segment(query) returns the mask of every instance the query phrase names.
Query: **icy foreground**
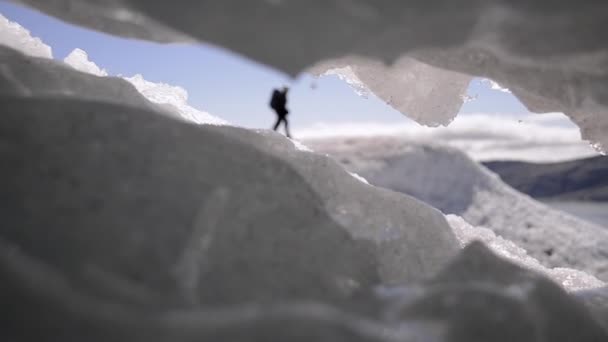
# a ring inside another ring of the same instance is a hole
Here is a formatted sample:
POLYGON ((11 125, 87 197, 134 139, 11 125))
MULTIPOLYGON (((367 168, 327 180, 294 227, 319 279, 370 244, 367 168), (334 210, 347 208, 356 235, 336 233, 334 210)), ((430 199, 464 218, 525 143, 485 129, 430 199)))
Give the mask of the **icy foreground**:
POLYGON ((604 152, 608 145, 608 62, 608 48, 604 35, 608 30, 608 3, 604 1, 539 0, 531 1, 491 0, 463 0, 459 1, 421 0, 384 2, 378 1, 333 1, 314 3, 307 1, 211 1, 87 0, 18 0, 23 3, 75 23, 118 35, 166 42, 198 40, 221 46, 292 74, 311 68, 318 73, 328 70, 337 70, 374 93, 405 114, 425 124, 448 124, 459 110, 466 81, 472 76, 488 77, 509 90, 534 112, 565 112, 580 128, 583 137, 604 152))
POLYGON ((497 234, 516 243, 547 267, 566 267, 585 271, 603 280, 608 280, 608 230, 553 209, 511 188, 497 176, 456 149, 432 144, 419 144, 395 137, 383 137, 315 139, 308 142, 316 152, 329 154, 339 161, 350 171, 359 174, 372 184, 411 195, 439 209, 444 213, 462 216, 470 224, 489 228, 497 234))
POLYGON ((454 259, 460 246, 442 213, 407 196, 370 186, 351 176, 333 160, 305 150, 280 135, 225 126, 195 125, 166 115, 123 79, 100 77, 78 72, 58 62, 26 56, 7 48, 0 49, 0 105, 3 109, 0 181, 3 192, 0 214, 4 223, 0 231, 0 288, 4 294, 2 339, 9 341, 244 341, 294 340, 299 341, 535 341, 540 337, 553 341, 603 341, 608 335, 601 324, 607 321, 599 290, 580 301, 544 277, 499 259, 481 244, 473 243, 454 259))
POLYGON ((525 268, 541 273, 547 276, 570 291, 597 289, 607 285, 593 276, 581 271, 569 268, 558 267, 552 268, 542 265, 539 261, 528 255, 528 252, 512 242, 496 235, 492 230, 482 227, 476 227, 472 226, 461 217, 451 214, 446 216, 458 239, 463 247, 478 241, 482 242, 495 253, 499 256, 525 268))
MULTIPOLYGON (((75 51, 65 62, 90 74, 82 74, 53 61, 28 57, 3 46, 0 50, 0 131, 1 189, 0 268, 3 323, 0 336, 5 341, 281 341, 605 341, 607 317, 606 292, 603 288, 570 295, 543 276, 499 259, 481 244, 473 243, 454 259, 460 245, 441 213, 411 198, 369 186, 333 162, 275 134, 228 127, 196 126, 175 119, 188 116, 187 107, 168 110, 163 101, 185 104, 186 95, 177 89, 131 81, 139 90, 119 78, 100 78, 105 72, 87 61, 86 52, 75 51)), ((171 40, 187 39, 161 20, 122 7, 139 1, 45 1, 38 4, 91 25, 134 36, 171 40)), ((210 5, 203 1, 167 9, 164 2, 141 2, 138 6, 161 10, 163 16, 182 19, 187 25, 193 18, 171 11, 210 5)), ((19 41, 29 46, 25 54, 47 56, 43 46, 26 36, 19 41)), ((205 15, 234 6, 240 10, 249 3, 228 1, 208 7, 205 15)), ((434 110, 425 97, 412 96, 414 107, 434 110)), ((444 121, 460 98, 436 110, 444 121)), ((284 1, 269 1, 259 6, 284 6, 284 1)), ((574 288, 587 287, 589 283, 563 284, 574 288)), ((437 90, 431 81, 428 95, 437 90)), ((452 226, 461 218, 449 217, 452 226)))
MULTIPOLYGON (((48 232, 54 216, 67 210, 55 228, 69 235, 69 225, 98 227, 111 240, 113 230, 118 238, 127 229, 144 229, 174 236, 169 240, 179 245, 203 232, 196 233, 198 223, 197 214, 205 212, 205 208, 217 206, 216 219, 229 218, 231 223, 217 223, 227 235, 234 228, 236 236, 210 236, 211 241, 223 241, 229 246, 239 246, 232 257, 246 269, 249 262, 262 262, 253 258, 238 259, 238 250, 247 253, 247 245, 273 255, 275 248, 288 248, 285 240, 278 246, 279 241, 291 238, 315 256, 306 263, 324 259, 324 252, 337 251, 338 247, 324 245, 352 239, 358 241, 339 263, 362 256, 372 271, 359 281, 345 274, 327 282, 340 281, 357 285, 376 280, 389 283, 405 283, 434 273, 458 249, 452 232, 439 212, 414 200, 388 191, 372 188, 351 177, 329 158, 298 151, 291 142, 276 134, 264 135, 233 127, 197 126, 173 121, 159 113, 149 112, 156 107, 139 96, 131 85, 120 79, 100 78, 77 72, 53 61, 34 59, 4 48, 3 70, 16 70, 26 62, 39 76, 25 72, 0 74, 0 92, 4 97, 3 108, 8 108, 3 121, 6 143, 12 147, 4 157, 15 167, 5 171, 4 183, 12 189, 13 203, 4 208, 19 232, 26 226, 47 232, 33 238, 49 239, 48 232), (122 96, 131 95, 132 101, 119 104, 120 98, 111 96, 110 89, 123 89, 122 96), (271 229, 258 236, 269 249, 255 246, 253 232, 271 229), (217 203, 206 203, 217 191, 227 198, 217 203), (307 226, 323 226, 317 234, 307 226), (92 215, 70 215, 71 210, 92 215), (23 214, 36 212, 35 218, 28 218, 23 214), (48 74, 67 81, 62 84, 48 74)), ((132 232, 134 241, 153 236, 142 233, 132 232)), ((207 276, 215 278, 222 276, 206 270, 207 276)), ((89 252, 103 246, 89 246, 89 252)), ((166 262, 167 257, 155 256, 166 262)))

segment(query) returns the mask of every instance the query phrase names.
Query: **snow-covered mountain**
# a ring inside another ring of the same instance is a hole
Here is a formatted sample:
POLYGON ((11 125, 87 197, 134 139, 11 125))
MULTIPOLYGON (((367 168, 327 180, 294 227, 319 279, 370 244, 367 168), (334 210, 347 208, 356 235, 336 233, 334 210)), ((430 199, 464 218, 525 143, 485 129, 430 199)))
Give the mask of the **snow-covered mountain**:
POLYGON ((488 168, 499 175, 501 179, 516 189, 535 198, 555 200, 567 200, 608 202, 608 159, 605 155, 595 157, 556 163, 535 163, 511 161, 495 161, 483 163, 488 168))
POLYGON ((508 186, 497 176, 456 149, 433 144, 418 144, 394 137, 385 137, 315 139, 307 142, 315 151, 329 154, 349 170, 362 176, 372 184, 408 194, 430 204, 447 214, 455 214, 461 216, 472 225, 490 228, 499 235, 516 243, 545 265, 551 267, 569 267, 586 271, 603 279, 608 279, 608 231, 542 204, 508 186))

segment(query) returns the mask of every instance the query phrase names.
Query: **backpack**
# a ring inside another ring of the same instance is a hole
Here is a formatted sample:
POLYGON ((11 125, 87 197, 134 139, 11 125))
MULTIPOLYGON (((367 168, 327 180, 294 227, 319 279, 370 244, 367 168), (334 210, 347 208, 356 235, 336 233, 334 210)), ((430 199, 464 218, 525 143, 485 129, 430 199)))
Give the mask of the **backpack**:
POLYGON ((282 95, 280 91, 275 89, 272 94, 272 96, 270 102, 270 107, 273 109, 277 110, 281 105, 281 97, 282 95))

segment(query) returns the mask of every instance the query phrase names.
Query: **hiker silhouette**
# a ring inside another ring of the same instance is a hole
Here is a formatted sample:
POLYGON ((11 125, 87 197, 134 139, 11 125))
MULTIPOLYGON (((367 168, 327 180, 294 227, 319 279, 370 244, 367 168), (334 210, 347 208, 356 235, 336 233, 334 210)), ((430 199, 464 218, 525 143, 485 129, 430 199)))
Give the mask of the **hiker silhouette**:
POLYGON ((284 123, 285 131, 287 137, 291 137, 288 123, 287 116, 289 112, 286 107, 287 99, 288 87, 284 87, 280 90, 274 89, 270 103, 270 107, 276 112, 277 116, 277 120, 275 124, 273 130, 277 131, 282 121, 284 123))

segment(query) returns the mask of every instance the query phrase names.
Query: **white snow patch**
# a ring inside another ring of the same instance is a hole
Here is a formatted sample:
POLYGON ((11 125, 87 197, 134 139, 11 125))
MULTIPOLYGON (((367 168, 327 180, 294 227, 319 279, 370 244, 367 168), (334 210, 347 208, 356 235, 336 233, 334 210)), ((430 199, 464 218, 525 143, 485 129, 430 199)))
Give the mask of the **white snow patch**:
POLYGON ((297 140, 293 139, 290 139, 296 149, 300 151, 309 152, 314 152, 312 149, 301 142, 297 140))
POLYGON ((106 70, 102 69, 93 62, 89 60, 89 57, 87 53, 81 49, 75 48, 64 60, 64 62, 75 69, 83 72, 102 77, 109 76, 106 70))
POLYGON ((544 266, 536 259, 528 255, 526 251, 511 241, 503 238, 487 228, 481 227, 474 227, 465 221, 462 217, 455 215, 446 215, 447 220, 454 232, 462 247, 463 247, 476 240, 484 243, 498 255, 525 268, 539 272, 549 277, 569 291, 574 291, 598 288, 606 285, 605 283, 590 274, 580 271, 568 268, 548 268, 544 266))
POLYGON ((501 85, 494 81, 489 79, 483 79, 480 81, 484 84, 488 85, 490 88, 490 89, 506 93, 511 93, 511 91, 507 88, 501 86, 501 85))
MULTIPOLYGON (((183 118, 190 121, 200 124, 226 124, 226 121, 213 116, 209 113, 198 110, 192 107, 188 103, 188 92, 182 87, 161 83, 148 82, 142 75, 138 74, 132 77, 124 77, 125 80, 129 82, 145 97, 150 101, 154 103, 166 106, 169 111, 175 112, 183 118)), ((87 53, 83 50, 77 48, 64 59, 64 62, 75 69, 80 71, 102 77, 108 76, 107 71, 101 68, 91 61, 87 53)))
POLYGON ((53 59, 51 47, 42 42, 41 38, 32 37, 31 32, 17 23, 9 20, 0 13, 0 44, 10 47, 30 56, 53 59))
MULTIPOLYGON (((170 112, 174 112, 185 119, 200 124, 212 124, 221 125, 228 123, 208 113, 192 107, 188 104, 188 92, 183 88, 162 83, 155 83, 145 80, 141 74, 124 79, 133 84, 138 91, 151 102, 162 105, 170 112)), ((51 47, 45 44, 38 38, 33 38, 28 30, 17 23, 10 21, 0 14, 0 43, 34 57, 52 58, 51 47)), ((65 64, 79 71, 102 77, 109 76, 108 72, 89 59, 87 52, 76 47, 64 60, 65 64)))
POLYGON ((350 175, 361 182, 369 185, 370 184, 365 178, 361 176, 356 173, 352 172, 349 172, 350 175))
POLYGON ((326 71, 319 76, 334 75, 351 86, 355 92, 360 96, 366 98, 369 96, 370 91, 367 87, 358 77, 350 66, 345 66, 343 67, 333 68, 326 71))
POLYGON ((192 107, 188 103, 188 93, 184 88, 163 83, 156 83, 145 80, 142 75, 138 74, 132 77, 123 78, 134 85, 138 91, 142 94, 149 100, 154 103, 171 106, 175 110, 184 118, 190 121, 201 124, 209 124, 222 125, 227 124, 227 122, 208 113, 204 112, 192 107))

